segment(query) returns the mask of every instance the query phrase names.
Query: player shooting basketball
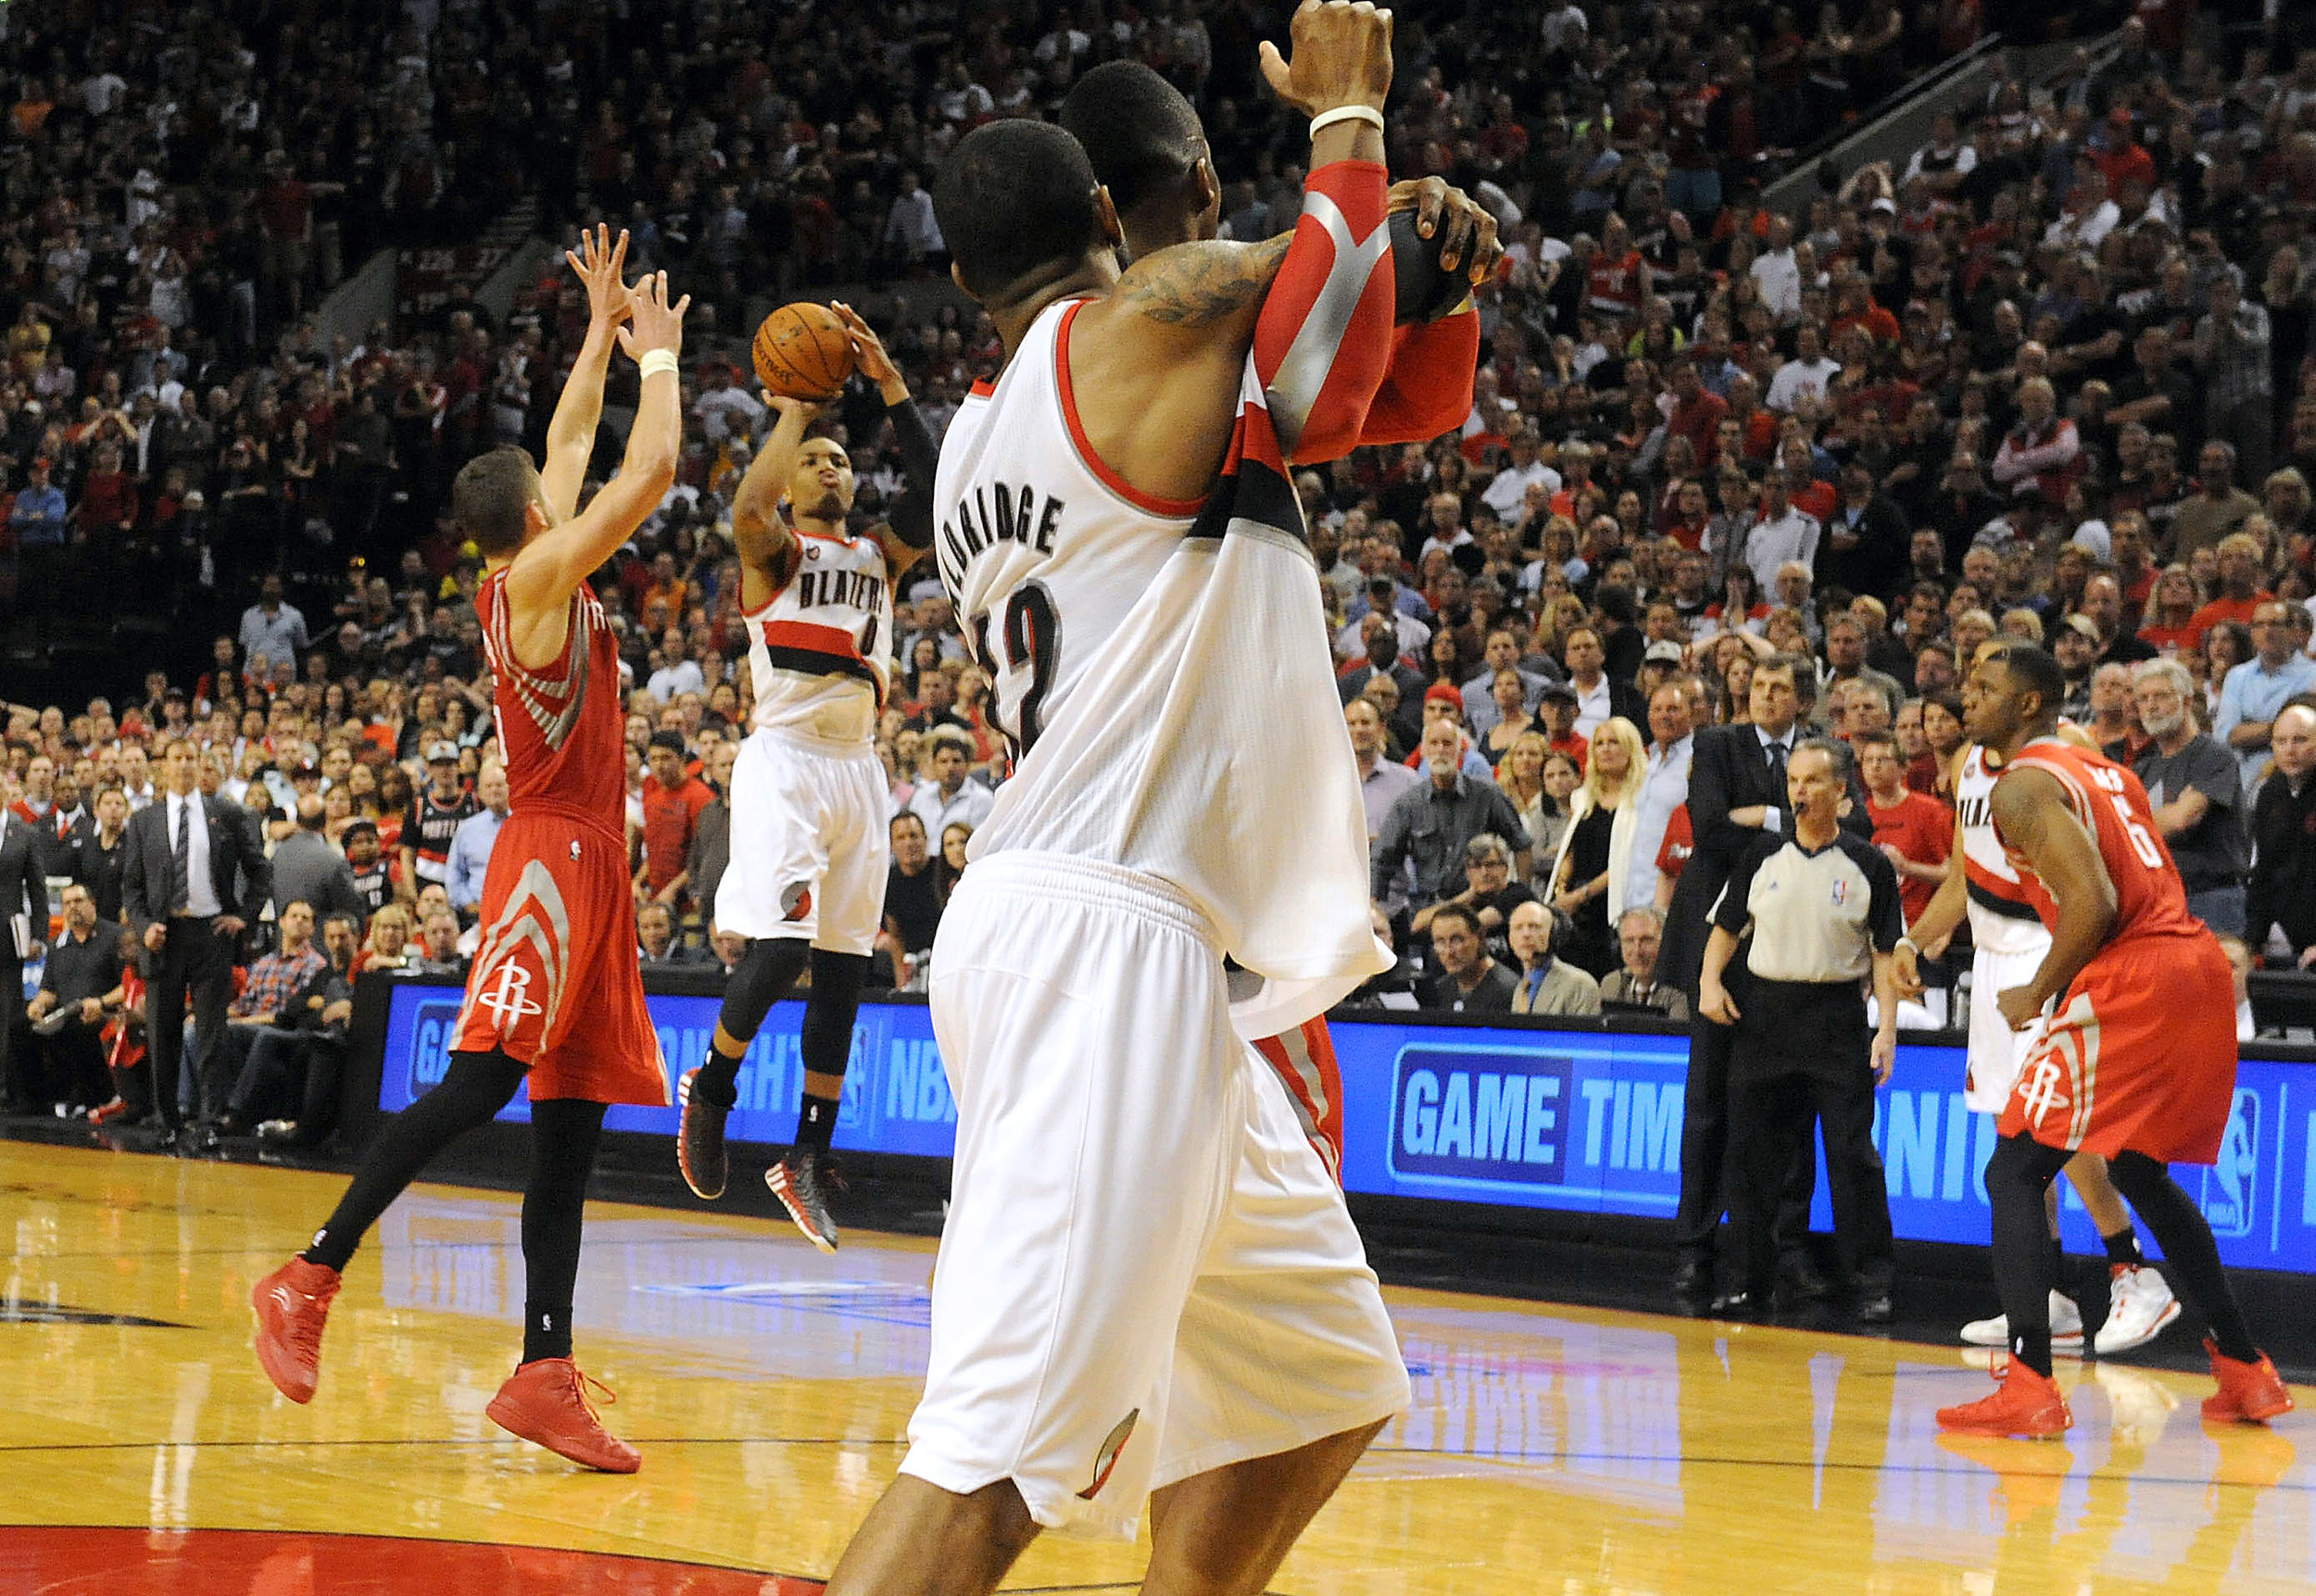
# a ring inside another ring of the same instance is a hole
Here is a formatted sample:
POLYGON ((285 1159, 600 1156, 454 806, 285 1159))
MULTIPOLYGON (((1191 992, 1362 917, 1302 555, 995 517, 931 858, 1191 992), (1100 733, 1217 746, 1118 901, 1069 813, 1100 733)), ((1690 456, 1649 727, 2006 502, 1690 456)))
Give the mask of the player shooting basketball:
POLYGON ((478 922, 482 931, 444 1078, 385 1129, 311 1246, 254 1288, 258 1354, 269 1378, 295 1402, 315 1394, 321 1338, 345 1267, 370 1226, 440 1150, 503 1109, 528 1081, 534 1159, 522 1209, 525 1298, 522 1361, 485 1411, 500 1426, 594 1469, 632 1474, 641 1456, 600 1425, 573 1359, 571 1324, 585 1191, 609 1104, 666 1104, 669 1086, 639 978, 635 908, 626 869, 623 735, 617 638, 587 580, 658 507, 673 484, 682 445, 678 357, 687 297, 670 304, 664 271, 628 288, 621 277, 626 242, 599 228, 568 259, 587 287, 591 321, 550 426, 544 469, 510 447, 471 460, 453 484, 452 509, 461 534, 479 545, 486 569, 477 596, 512 805, 491 853, 478 922), (641 395, 621 471, 577 511, 614 342, 638 364, 641 395))
POLYGON ((767 392, 779 421, 736 491, 731 518, 742 568, 741 599, 754 686, 753 726, 733 772, 732 857, 712 909, 717 928, 752 939, 729 983, 705 1064, 683 1076, 678 1165, 694 1193, 711 1200, 724 1190, 728 1161, 724 1131, 745 1051, 768 1014, 810 963, 812 980, 800 1033, 804 1076, 796 1145, 766 1172, 766 1182, 813 1245, 833 1252, 838 1235, 827 1204, 830 1149, 860 998, 880 920, 889 862, 887 785, 873 740, 888 684, 893 635, 892 586, 931 543, 930 491, 938 452, 903 380, 873 332, 849 307, 836 306, 861 371, 880 387, 912 485, 883 531, 850 529, 856 484, 848 452, 832 438, 805 436, 821 403, 767 392))

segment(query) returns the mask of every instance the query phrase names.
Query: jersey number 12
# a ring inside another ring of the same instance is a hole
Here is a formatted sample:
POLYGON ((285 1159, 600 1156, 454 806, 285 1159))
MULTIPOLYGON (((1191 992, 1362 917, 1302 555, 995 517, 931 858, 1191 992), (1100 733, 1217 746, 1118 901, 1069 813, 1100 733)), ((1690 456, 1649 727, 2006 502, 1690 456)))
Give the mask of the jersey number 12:
POLYGON ((1029 582, 1015 590, 1005 605, 997 641, 1003 645, 1002 659, 992 649, 988 611, 975 617, 971 624, 977 653, 994 674, 1026 672, 1028 680, 1019 687, 1009 709, 1005 681, 998 682, 998 722, 1011 743, 1016 761, 1029 753, 1040 733, 1040 714, 1052 680, 1058 648, 1058 621, 1049 592, 1040 583, 1029 582))

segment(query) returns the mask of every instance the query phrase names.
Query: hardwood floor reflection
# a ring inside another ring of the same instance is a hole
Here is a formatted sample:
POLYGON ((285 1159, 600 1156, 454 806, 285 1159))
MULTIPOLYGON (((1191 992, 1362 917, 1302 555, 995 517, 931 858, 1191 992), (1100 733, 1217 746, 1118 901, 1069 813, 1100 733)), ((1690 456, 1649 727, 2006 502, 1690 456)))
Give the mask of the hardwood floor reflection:
MULTIPOLYGON (((192 1567, 178 1535, 66 1540, 0 1529, 0 1590, 68 1565, 122 1593, 523 1589, 581 1589, 555 1559, 478 1564, 448 1544, 362 1553, 384 1584, 346 1572, 357 1551, 311 1532, 603 1553, 803 1577, 822 1576, 895 1467, 925 1359, 931 1243, 851 1232, 834 1258, 762 1223, 599 1202, 592 1208, 577 1314, 580 1362, 619 1393, 606 1418, 646 1459, 634 1477, 588 1476, 495 1429, 482 1413, 518 1351, 522 1277, 514 1197, 425 1186, 396 1205, 350 1270, 330 1326, 318 1399, 301 1409, 275 1395, 248 1352, 247 1288, 309 1232, 341 1181, 295 1171, 0 1143, 0 1450, 9 1453, 0 1520, 15 1525, 271 1532, 273 1550, 225 1539, 198 1588, 159 1571, 192 1567), (145 1583, 132 1572, 139 1543, 157 1550, 145 1583)), ((2064 1371, 2080 1423, 2063 1443, 1967 1442, 1939 1436, 1931 1414, 1986 1380, 1950 1350, 1424 1292, 1390 1293, 1416 1392, 1273 1583, 1281 1593, 1974 1592, 2316 1590, 2316 1520, 2301 1444, 2316 1427, 2304 1410, 2270 1430, 2205 1427, 2202 1379, 2113 1364, 2064 1371)), ((1044 1539, 1008 1581, 1016 1590, 1132 1589, 1147 1551, 1044 1539)), ((697 1569, 665 1590, 724 1590, 697 1569)))

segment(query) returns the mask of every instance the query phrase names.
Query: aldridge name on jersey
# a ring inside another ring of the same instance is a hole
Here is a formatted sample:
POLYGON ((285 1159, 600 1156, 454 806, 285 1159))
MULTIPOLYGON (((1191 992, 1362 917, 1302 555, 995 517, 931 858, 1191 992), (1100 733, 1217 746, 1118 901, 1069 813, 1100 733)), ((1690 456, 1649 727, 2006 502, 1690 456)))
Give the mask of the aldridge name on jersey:
POLYGON ((1017 543, 1051 559, 1054 552, 1053 539, 1066 502, 1025 482, 1017 490, 999 482, 986 488, 976 485, 969 496, 959 499, 951 515, 942 522, 938 542, 939 560, 944 580, 952 594, 963 592, 964 573, 974 559, 991 547, 1003 543, 1017 543))

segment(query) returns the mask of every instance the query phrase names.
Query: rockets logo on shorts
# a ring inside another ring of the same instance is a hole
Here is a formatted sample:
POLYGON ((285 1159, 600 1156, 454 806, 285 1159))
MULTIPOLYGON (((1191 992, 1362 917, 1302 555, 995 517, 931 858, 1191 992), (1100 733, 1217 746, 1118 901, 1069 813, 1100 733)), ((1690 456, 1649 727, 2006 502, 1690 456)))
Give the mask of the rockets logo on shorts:
POLYGON ((500 1038, 535 1045, 560 1009, 573 933, 560 888, 545 862, 535 860, 525 865, 498 916, 485 934, 477 949, 465 1007, 490 1014, 494 1030, 500 1038))
POLYGON ((780 905, 784 918, 790 923, 800 922, 812 912, 812 898, 810 883, 805 881, 793 882, 783 890, 780 896, 780 905))
POLYGON ((2054 1052, 2046 1050, 2027 1068, 2018 1088, 2019 1100, 2028 1120, 2039 1126, 2049 1114, 2071 1108, 2071 1099, 2066 1088, 2066 1072, 2054 1052))
POLYGON ((1114 1469, 1119 1457, 1139 1419, 1139 1407, 1130 1411, 1110 1433, 1097 1451, 1094 1476, 1090 1484, 1077 1493, 1081 1500, 1092 1501, 1106 1484, 1114 1469))

